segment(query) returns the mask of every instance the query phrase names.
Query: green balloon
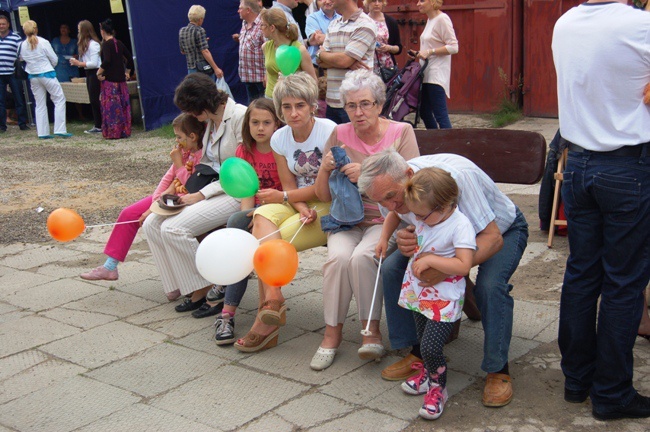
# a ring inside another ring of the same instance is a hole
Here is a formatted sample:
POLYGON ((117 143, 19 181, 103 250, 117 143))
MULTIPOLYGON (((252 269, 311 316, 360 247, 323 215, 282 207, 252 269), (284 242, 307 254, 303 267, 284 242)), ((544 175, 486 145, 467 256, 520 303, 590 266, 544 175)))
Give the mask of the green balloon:
POLYGON ((276 53, 276 62, 279 68, 283 75, 288 75, 293 74, 297 70, 300 65, 301 61, 301 54, 299 49, 293 46, 286 45, 282 45, 277 48, 276 53))
POLYGON ((251 164, 243 159, 236 157, 230 157, 224 161, 220 168, 219 179, 221 186, 226 193, 235 198, 246 198, 254 196, 259 189, 259 180, 257 174, 251 164))

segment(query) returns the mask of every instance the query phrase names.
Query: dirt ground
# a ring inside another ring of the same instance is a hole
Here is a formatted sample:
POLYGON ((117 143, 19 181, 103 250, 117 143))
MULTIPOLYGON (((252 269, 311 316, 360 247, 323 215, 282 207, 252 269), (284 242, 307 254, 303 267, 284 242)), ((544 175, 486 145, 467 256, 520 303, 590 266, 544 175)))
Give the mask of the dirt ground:
MULTIPOLYGON (((47 215, 59 206, 73 208, 81 214, 87 225, 109 223, 114 221, 123 207, 151 193, 171 162, 168 155, 174 139, 158 131, 146 132, 135 129, 130 139, 109 141, 82 133, 90 124, 73 124, 68 127, 75 136, 69 139, 38 140, 35 131, 21 132, 17 126, 10 126, 8 132, 0 136, 0 244, 51 242, 46 227, 47 215)), ((483 382, 479 381, 453 399, 452 405, 435 424, 419 421, 411 426, 410 430, 452 430, 492 431, 530 430, 546 432, 564 430, 650 430, 648 422, 621 422, 606 424, 592 420, 589 404, 569 405, 562 401, 563 380, 559 365, 559 354, 556 342, 540 346, 510 366, 517 395, 508 410, 479 410, 483 382), (480 416, 472 415, 473 411, 482 412, 480 416)), ((544 253, 554 259, 534 259, 526 267, 526 272, 517 272, 513 278, 513 295, 516 299, 540 302, 557 309, 567 247, 566 238, 556 238, 553 252, 548 252, 543 245, 544 253)), ((529 242, 545 243, 547 234, 538 230, 537 195, 510 195, 528 219, 531 228, 529 242)), ((488 127, 488 119, 476 116, 453 116, 454 127, 488 127)))

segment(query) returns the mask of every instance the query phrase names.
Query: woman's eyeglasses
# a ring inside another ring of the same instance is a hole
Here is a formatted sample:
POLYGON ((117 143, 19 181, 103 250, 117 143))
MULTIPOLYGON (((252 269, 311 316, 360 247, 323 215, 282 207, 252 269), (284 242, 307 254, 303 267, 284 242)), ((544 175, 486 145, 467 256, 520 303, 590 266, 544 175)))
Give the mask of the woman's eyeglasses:
POLYGON ((361 101, 359 104, 353 103, 349 103, 345 104, 344 109, 349 112, 355 112, 359 106, 363 112, 369 111, 372 108, 377 104, 377 101, 373 101, 363 100, 365 101, 361 101))

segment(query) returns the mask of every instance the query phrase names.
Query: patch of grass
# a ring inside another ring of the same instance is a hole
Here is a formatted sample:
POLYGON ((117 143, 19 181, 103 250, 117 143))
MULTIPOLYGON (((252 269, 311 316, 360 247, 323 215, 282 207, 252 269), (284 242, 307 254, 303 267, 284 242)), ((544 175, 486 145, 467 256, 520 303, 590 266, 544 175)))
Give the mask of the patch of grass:
POLYGON ((492 116, 491 120, 493 127, 500 128, 508 125, 520 120, 523 116, 520 105, 521 93, 523 86, 523 78, 520 76, 515 86, 511 86, 508 75, 499 67, 498 71, 500 79, 503 83, 504 87, 502 98, 499 104, 498 109, 492 116))
POLYGON ((492 119, 492 125, 496 128, 500 128, 516 122, 521 119, 523 115, 519 107, 513 102, 509 100, 503 100, 500 105, 499 110, 493 114, 492 119))
POLYGON ((163 138, 166 138, 173 139, 175 136, 172 125, 171 124, 167 124, 157 129, 150 131, 151 136, 163 138))

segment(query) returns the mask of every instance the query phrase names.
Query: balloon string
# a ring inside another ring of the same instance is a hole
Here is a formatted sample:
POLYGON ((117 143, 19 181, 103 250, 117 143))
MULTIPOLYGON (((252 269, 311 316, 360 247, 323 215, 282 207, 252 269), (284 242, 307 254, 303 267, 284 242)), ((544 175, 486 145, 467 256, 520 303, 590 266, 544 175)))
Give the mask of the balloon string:
MULTIPOLYGON (((306 218, 302 218, 298 220, 304 220, 302 224, 296 232, 289 242, 290 243, 292 244, 294 240, 300 231, 304 226, 306 223, 307 219, 306 218)), ((316 210, 317 206, 315 206, 310 210, 316 210)))
POLYGON ((372 333, 369 330, 371 319, 376 297, 380 272, 383 258, 383 254, 379 259, 376 278, 373 295, 371 303, 370 313, 369 314, 365 331, 365 334, 368 335, 372 333))
MULTIPOLYGON (((303 221, 303 226, 304 226, 306 219, 303 217, 278 229, 278 230, 274 231, 267 235, 257 240, 261 241, 260 242, 265 239, 278 233, 283 229, 296 224, 302 221, 303 221)), ((317 209, 317 206, 315 206, 311 209, 313 210, 317 209)), ((300 230, 302 227, 302 225, 296 233, 297 234, 300 230)), ((290 244, 293 240, 293 237, 290 242, 290 244)), ((295 234, 294 237, 295 239, 295 234)))
POLYGON ((139 220, 134 220, 130 221, 120 222, 105 224, 101 224, 85 226, 85 229, 89 228, 107 226, 111 226, 125 224, 134 223, 138 222, 139 224, 139 220))

